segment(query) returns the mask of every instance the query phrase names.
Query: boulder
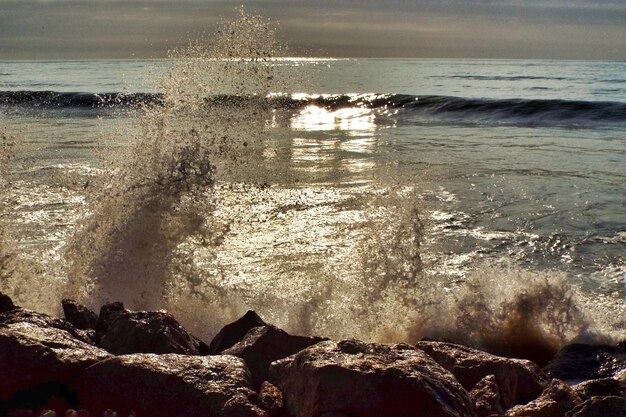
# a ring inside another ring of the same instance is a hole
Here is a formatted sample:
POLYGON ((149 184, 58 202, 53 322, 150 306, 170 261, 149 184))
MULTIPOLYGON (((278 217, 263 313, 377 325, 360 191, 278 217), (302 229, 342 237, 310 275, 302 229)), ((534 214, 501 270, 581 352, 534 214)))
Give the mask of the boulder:
POLYGON ((573 387, 580 397, 585 400, 590 399, 595 396, 622 396, 620 382, 611 378, 603 378, 601 379, 597 379, 591 380, 578 384, 573 387))
POLYGON ((61 320, 51 318, 42 314, 19 309, 0 314, 0 372, 2 376, 0 380, 0 400, 7 400, 19 391, 28 389, 42 384, 49 383, 69 384, 79 372, 98 361, 111 356, 106 352, 76 337, 76 330, 68 323, 61 320))
POLYGON ((506 417, 564 417, 566 413, 583 402, 580 396, 570 387, 561 380, 553 379, 539 397, 527 404, 516 406, 507 411, 506 417))
POLYGON ((608 378, 615 378, 617 374, 626 370, 626 344, 623 343, 615 346, 605 345, 596 345, 574 344, 566 346, 559 351, 556 356, 543 370, 551 377, 571 381, 581 381, 593 379, 608 378))
POLYGON ((212 340, 209 345, 209 353, 216 355, 225 350, 231 347, 243 339, 249 330, 256 327, 268 325, 253 311, 249 310, 246 314, 234 322, 223 327, 212 340))
POLYGON ((17 308, 10 297, 0 292, 0 313, 9 311, 13 310, 17 308))
POLYGON ((595 397, 584 402, 573 409, 566 414, 565 417, 621 417, 626 416, 626 398, 619 396, 609 396, 605 397, 595 397))
POLYGON ((474 403, 478 417, 502 416, 504 413, 501 402, 500 391, 496 379, 494 375, 489 375, 478 382, 474 388, 470 392, 470 396, 474 403))
POLYGON ((1 313, 0 314, 0 328, 6 326, 19 323, 27 323, 31 325, 43 328, 51 328, 61 330, 67 332, 73 337, 85 343, 93 344, 88 332, 77 329, 66 320, 62 319, 54 318, 45 314, 21 308, 15 308, 15 309, 1 313))
POLYGON ((284 405, 284 399, 281 391, 275 386, 268 381, 264 381, 261 385, 259 389, 259 400, 263 408, 267 413, 269 417, 274 417, 280 415, 283 409, 284 405))
POLYGON ((115 355, 134 353, 177 353, 191 355, 196 355, 209 350, 204 343, 190 335, 178 322, 175 318, 165 311, 156 311, 150 312, 142 311, 136 312, 122 311, 113 318, 101 340, 100 346, 115 355))
POLYGON ((527 360, 500 357, 475 349, 456 344, 441 342, 423 341, 417 343, 416 347, 430 355, 440 365, 451 372, 465 389, 470 390, 482 379, 489 375, 494 375, 500 390, 501 404, 505 410, 516 404, 524 404, 537 398, 549 380, 537 365, 527 360))
POLYGON ((101 307, 99 315, 96 326, 96 330, 101 333, 106 332, 109 326, 114 319, 121 313, 128 310, 125 310, 123 303, 119 302, 112 303, 106 304, 101 307))
POLYGON ((396 417, 427 416, 433 417, 446 416, 464 417, 477 416, 469 395, 450 373, 445 370, 423 352, 407 344, 390 345, 369 343, 352 340, 345 340, 340 342, 330 341, 320 342, 289 357, 272 363, 270 370, 270 381, 282 391, 288 412, 295 417, 316 417, 324 415, 346 415, 354 417, 372 417, 377 416, 396 417))
POLYGON ((90 329, 95 330, 98 318, 94 312, 70 299, 62 299, 62 306, 65 318, 70 323, 76 328, 85 330, 90 329))
POLYGON ((230 348, 222 351, 222 354, 237 356, 245 360, 247 365, 251 372, 254 385, 258 386, 264 381, 268 379, 268 372, 271 363, 296 353, 308 347, 326 339, 315 337, 296 336, 290 335, 284 331, 272 325, 266 325, 250 329, 243 339, 230 348))
POLYGON ((256 400, 256 393, 251 389, 250 375, 242 359, 231 356, 189 356, 177 354, 133 354, 109 358, 97 363, 83 371, 77 378, 75 385, 81 405, 95 416, 109 408, 115 410, 120 416, 126 416, 133 412, 138 416, 160 417, 253 416, 263 417, 267 414, 250 400, 256 400))

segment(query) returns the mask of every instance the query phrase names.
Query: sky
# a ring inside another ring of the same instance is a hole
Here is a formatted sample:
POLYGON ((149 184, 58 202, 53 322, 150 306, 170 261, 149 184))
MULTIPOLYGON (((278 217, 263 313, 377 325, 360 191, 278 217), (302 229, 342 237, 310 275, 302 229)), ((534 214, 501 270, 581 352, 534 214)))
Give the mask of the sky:
POLYGON ((601 59, 626 60, 626 0, 293 0, 170 0, 0 0, 0 59, 157 58, 166 56, 168 50, 187 44, 189 40, 213 31, 221 19, 236 16, 236 7, 243 5, 248 12, 266 16, 279 25, 279 35, 296 55, 339 57, 415 57, 561 59, 601 59))

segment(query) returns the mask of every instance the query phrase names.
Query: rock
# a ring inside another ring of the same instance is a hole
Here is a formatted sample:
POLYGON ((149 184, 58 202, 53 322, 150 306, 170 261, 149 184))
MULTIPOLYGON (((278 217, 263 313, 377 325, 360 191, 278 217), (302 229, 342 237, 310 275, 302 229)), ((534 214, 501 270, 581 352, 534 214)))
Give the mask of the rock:
POLYGON ((225 350, 231 347, 243 339, 249 330, 256 327, 268 325, 253 311, 249 310, 246 314, 234 322, 227 325, 222 328, 209 344, 209 352, 216 355, 225 350))
POLYGON ((250 375, 242 359, 231 356, 188 356, 176 354, 131 354, 107 359, 88 368, 79 375, 75 384, 82 406, 96 416, 108 407, 114 410, 121 416, 129 415, 133 410, 137 416, 162 417, 171 417, 175 416, 196 417, 237 415, 244 416, 266 416, 265 412, 249 400, 256 397, 250 386, 250 375))
POLYGON ((247 365, 251 372, 254 386, 258 386, 264 381, 268 379, 268 371, 271 363, 277 360, 285 358, 319 342, 327 339, 316 337, 294 336, 290 335, 284 331, 272 325, 266 325, 250 329, 243 339, 230 348, 222 351, 222 354, 237 356, 245 360, 247 365))
POLYGON ((174 317, 164 311, 147 312, 143 311, 138 312, 124 311, 117 314, 109 325, 106 332, 101 339, 100 346, 115 355, 134 353, 177 353, 191 355, 199 355, 201 350, 209 349, 200 341, 187 333, 174 317))
POLYGON ((68 323, 61 320, 53 319, 42 314, 20 309, 0 314, 0 371, 2 375, 0 379, 0 400, 7 400, 19 391, 28 389, 37 385, 47 383, 54 383, 69 384, 80 371, 98 361, 111 356, 106 352, 75 337, 76 330, 68 323))
POLYGON ((478 417, 502 416, 504 413, 501 402, 500 395, 500 391, 494 375, 489 375, 478 382, 474 388, 470 391, 470 395, 474 403, 478 417))
POLYGON ((609 396, 607 397, 595 397, 579 405, 567 413, 564 417, 622 417, 626 416, 626 398, 618 396, 609 396))
POLYGON ((0 313, 9 311, 13 310, 17 308, 10 297, 0 292, 0 313))
POLYGON ((0 327, 7 326, 18 323, 27 323, 44 328, 52 328, 64 331, 68 333, 75 338, 85 343, 93 344, 87 332, 77 329, 68 322, 67 320, 54 318, 42 313, 20 308, 16 308, 16 309, 1 313, 0 314, 0 327))
POLYGON ((538 366, 527 360, 500 357, 475 349, 456 344, 441 342, 422 341, 417 343, 416 347, 427 353, 440 365, 451 372, 465 389, 470 390, 482 379, 489 375, 494 375, 500 390, 501 404, 505 410, 516 404, 524 404, 537 398, 542 392, 548 380, 545 375, 538 366))
POLYGON ((591 380, 578 384, 573 387, 580 397, 585 400, 590 399, 595 396, 622 396, 620 384, 617 380, 610 378, 604 378, 602 379, 597 379, 591 380))
POLYGON ((120 302, 116 302, 112 303, 106 304, 101 307, 98 319, 96 326, 96 330, 101 333, 106 332, 109 326, 115 317, 119 314, 125 311, 124 305, 120 302))
POLYGON ((316 417, 324 415, 346 415, 354 417, 371 417, 378 416, 395 417, 428 416, 433 417, 444 416, 467 417, 476 415, 472 402, 468 394, 452 376, 423 352, 405 344, 393 345, 366 343, 354 340, 346 340, 341 342, 329 341, 321 342, 284 359, 271 363, 269 380, 283 392, 287 409, 294 417, 316 417))
POLYGON ((62 299, 62 306, 65 318, 69 322, 76 328, 85 330, 90 329, 95 329, 98 318, 95 313, 83 306, 70 299, 62 299))
POLYGON ((263 409, 266 411, 269 417, 274 417, 279 416, 283 409, 284 405, 284 399, 281 391, 275 386, 268 381, 264 381, 261 385, 259 391, 259 400, 263 409))
POLYGON ((528 404, 516 406, 507 411, 506 417, 564 417, 566 413, 583 402, 580 396, 570 387, 561 380, 553 379, 539 397, 528 404))
POLYGON ((550 377, 565 380, 581 381, 593 379, 608 378, 614 378, 619 373, 626 370, 626 345, 620 344, 615 346, 605 345, 600 345, 596 346, 580 344, 574 344, 563 347, 558 353, 556 357, 543 369, 550 377))

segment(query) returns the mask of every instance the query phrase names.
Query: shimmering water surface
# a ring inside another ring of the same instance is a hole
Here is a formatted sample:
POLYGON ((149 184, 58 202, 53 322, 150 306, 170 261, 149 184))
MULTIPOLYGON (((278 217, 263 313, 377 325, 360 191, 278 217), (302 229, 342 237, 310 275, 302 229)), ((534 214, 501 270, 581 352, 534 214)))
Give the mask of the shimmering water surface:
MULTIPOLYGON (((607 297, 619 306, 626 296, 626 62, 399 59, 293 59, 279 61, 281 66, 306 68, 307 80, 297 88, 290 111, 267 120, 268 132, 257 167, 259 171, 284 166, 273 180, 249 193, 244 179, 219 185, 216 191, 219 209, 213 215, 226 227, 211 265, 221 267, 227 284, 266 298, 279 297, 258 289, 271 283, 292 281, 292 285, 280 284, 282 295, 322 292, 313 281, 297 278, 315 271, 321 276, 351 275, 355 260, 352 248, 366 219, 358 203, 360 193, 378 193, 373 180, 389 176, 386 182, 408 184, 415 188, 425 238, 420 251, 425 273, 439 278, 444 287, 453 286, 481 261, 512 262, 532 271, 559 270, 578 288, 594 297, 607 297)), ((158 102, 160 90, 157 81, 172 64, 172 60, 138 61, 0 61, 0 116, 3 126, 16 137, 16 157, 10 176, 9 214, 19 252, 44 264, 58 258, 79 217, 85 215, 84 189, 101 167, 97 155, 103 148, 124 149, 126 133, 137 128, 137 114, 108 95, 102 107, 92 98, 99 93, 145 94, 158 102), (45 98, 32 92, 51 91, 45 98)))

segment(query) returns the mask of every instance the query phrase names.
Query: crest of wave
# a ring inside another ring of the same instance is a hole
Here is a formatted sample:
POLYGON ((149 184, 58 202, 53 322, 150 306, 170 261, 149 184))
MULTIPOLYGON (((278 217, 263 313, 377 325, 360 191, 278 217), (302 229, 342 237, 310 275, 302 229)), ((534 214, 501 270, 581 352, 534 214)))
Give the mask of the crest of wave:
POLYGON ((196 295, 199 301, 226 300, 227 296, 221 286, 219 268, 203 268, 197 264, 193 248, 203 248, 210 252, 222 234, 220 223, 212 221, 211 213, 214 206, 212 188, 220 178, 250 175, 247 168, 254 164, 256 146, 262 139, 271 110, 264 99, 270 91, 280 85, 273 57, 284 54, 284 47, 276 40, 274 28, 262 17, 245 15, 242 10, 238 19, 223 23, 207 44, 198 42, 182 50, 173 52, 175 63, 161 83, 163 104, 139 110, 136 129, 129 133, 128 145, 106 154, 103 173, 91 188, 89 197, 90 213, 79 225, 77 232, 68 244, 66 259, 69 293, 94 306, 106 301, 119 300, 132 308, 159 308, 175 302, 178 294, 196 295))

